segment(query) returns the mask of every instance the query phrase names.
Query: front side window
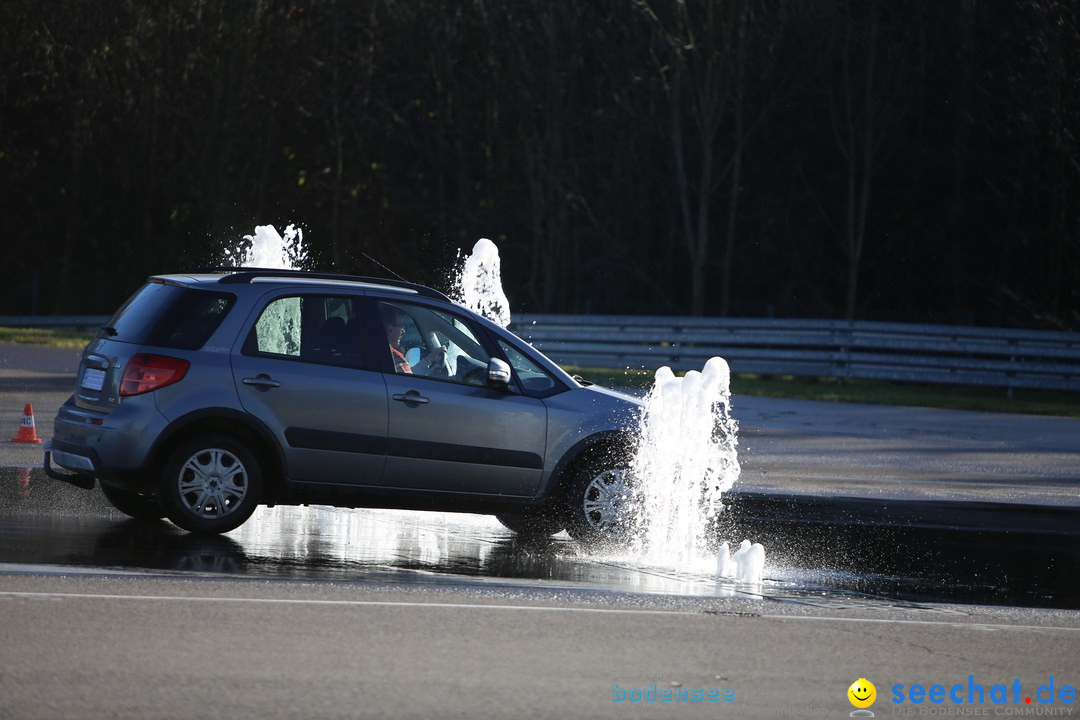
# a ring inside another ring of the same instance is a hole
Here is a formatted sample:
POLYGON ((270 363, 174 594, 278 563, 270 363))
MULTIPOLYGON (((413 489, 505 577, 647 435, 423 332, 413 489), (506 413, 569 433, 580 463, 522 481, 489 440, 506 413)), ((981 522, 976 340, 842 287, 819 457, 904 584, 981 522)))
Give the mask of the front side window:
POLYGON ((379 314, 387 340, 387 351, 396 373, 422 375, 432 378, 479 386, 486 386, 487 368, 490 357, 466 321, 450 312, 404 302, 384 302, 379 302, 379 314))
POLYGON ((363 363, 362 345, 356 300, 350 297, 318 296, 291 296, 277 299, 268 304, 261 314, 245 347, 245 353, 286 357, 312 362, 355 367, 361 367, 363 363))
POLYGON ((543 394, 551 390, 556 386, 556 382, 546 371, 525 355, 504 341, 499 339, 499 346, 509 361, 523 388, 527 391, 543 394))

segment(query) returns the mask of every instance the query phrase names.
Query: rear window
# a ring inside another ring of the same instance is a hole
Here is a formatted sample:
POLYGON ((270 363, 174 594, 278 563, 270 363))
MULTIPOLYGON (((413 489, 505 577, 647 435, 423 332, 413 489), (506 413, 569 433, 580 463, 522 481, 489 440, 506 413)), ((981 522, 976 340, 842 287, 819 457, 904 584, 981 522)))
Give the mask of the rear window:
POLYGON ((140 288, 117 312, 101 336, 120 341, 168 348, 193 350, 202 347, 220 324, 234 303, 236 297, 230 293, 199 290, 152 282, 140 288))

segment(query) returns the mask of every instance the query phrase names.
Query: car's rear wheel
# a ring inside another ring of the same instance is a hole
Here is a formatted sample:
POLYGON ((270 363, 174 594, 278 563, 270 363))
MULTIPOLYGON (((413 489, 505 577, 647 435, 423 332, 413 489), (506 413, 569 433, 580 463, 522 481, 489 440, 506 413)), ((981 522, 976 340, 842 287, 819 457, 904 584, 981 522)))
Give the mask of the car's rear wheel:
POLYGON ((248 519, 258 504, 261 493, 261 470, 254 456, 243 443, 225 435, 206 435, 186 441, 172 452, 165 464, 159 496, 167 517, 182 529, 198 533, 222 533, 236 528, 248 519))
POLYGON ((529 510, 518 512, 497 514, 496 518, 503 526, 524 538, 543 538, 552 536, 564 530, 564 523, 557 513, 551 511, 529 510))
POLYGON ((154 520, 163 518, 165 514, 155 497, 141 495, 137 493, 113 487, 102 483, 100 487, 104 495, 111 505, 122 513, 136 519, 154 520))
POLYGON ((568 487, 564 507, 566 528, 571 537, 585 545, 593 545, 613 541, 625 540, 631 528, 632 516, 633 483, 628 458, 618 453, 605 453, 592 456, 579 465, 568 487))

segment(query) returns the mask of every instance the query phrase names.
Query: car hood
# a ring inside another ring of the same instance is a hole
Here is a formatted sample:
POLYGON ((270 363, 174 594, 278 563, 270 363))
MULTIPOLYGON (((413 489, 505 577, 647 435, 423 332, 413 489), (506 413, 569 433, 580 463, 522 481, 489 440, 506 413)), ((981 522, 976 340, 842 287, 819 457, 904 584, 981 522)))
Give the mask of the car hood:
POLYGON ((644 406, 643 398, 621 391, 597 385, 586 385, 583 389, 613 398, 629 402, 639 407, 644 406))

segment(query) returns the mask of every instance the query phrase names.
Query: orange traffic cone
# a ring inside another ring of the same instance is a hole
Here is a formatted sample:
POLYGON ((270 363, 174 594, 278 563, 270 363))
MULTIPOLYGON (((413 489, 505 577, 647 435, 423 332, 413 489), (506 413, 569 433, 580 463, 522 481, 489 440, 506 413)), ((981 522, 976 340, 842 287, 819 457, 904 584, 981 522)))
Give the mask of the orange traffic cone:
POLYGON ((11 442, 20 443, 31 443, 40 444, 43 442, 37 436, 32 406, 31 403, 26 403, 19 430, 16 437, 12 438, 11 442))

